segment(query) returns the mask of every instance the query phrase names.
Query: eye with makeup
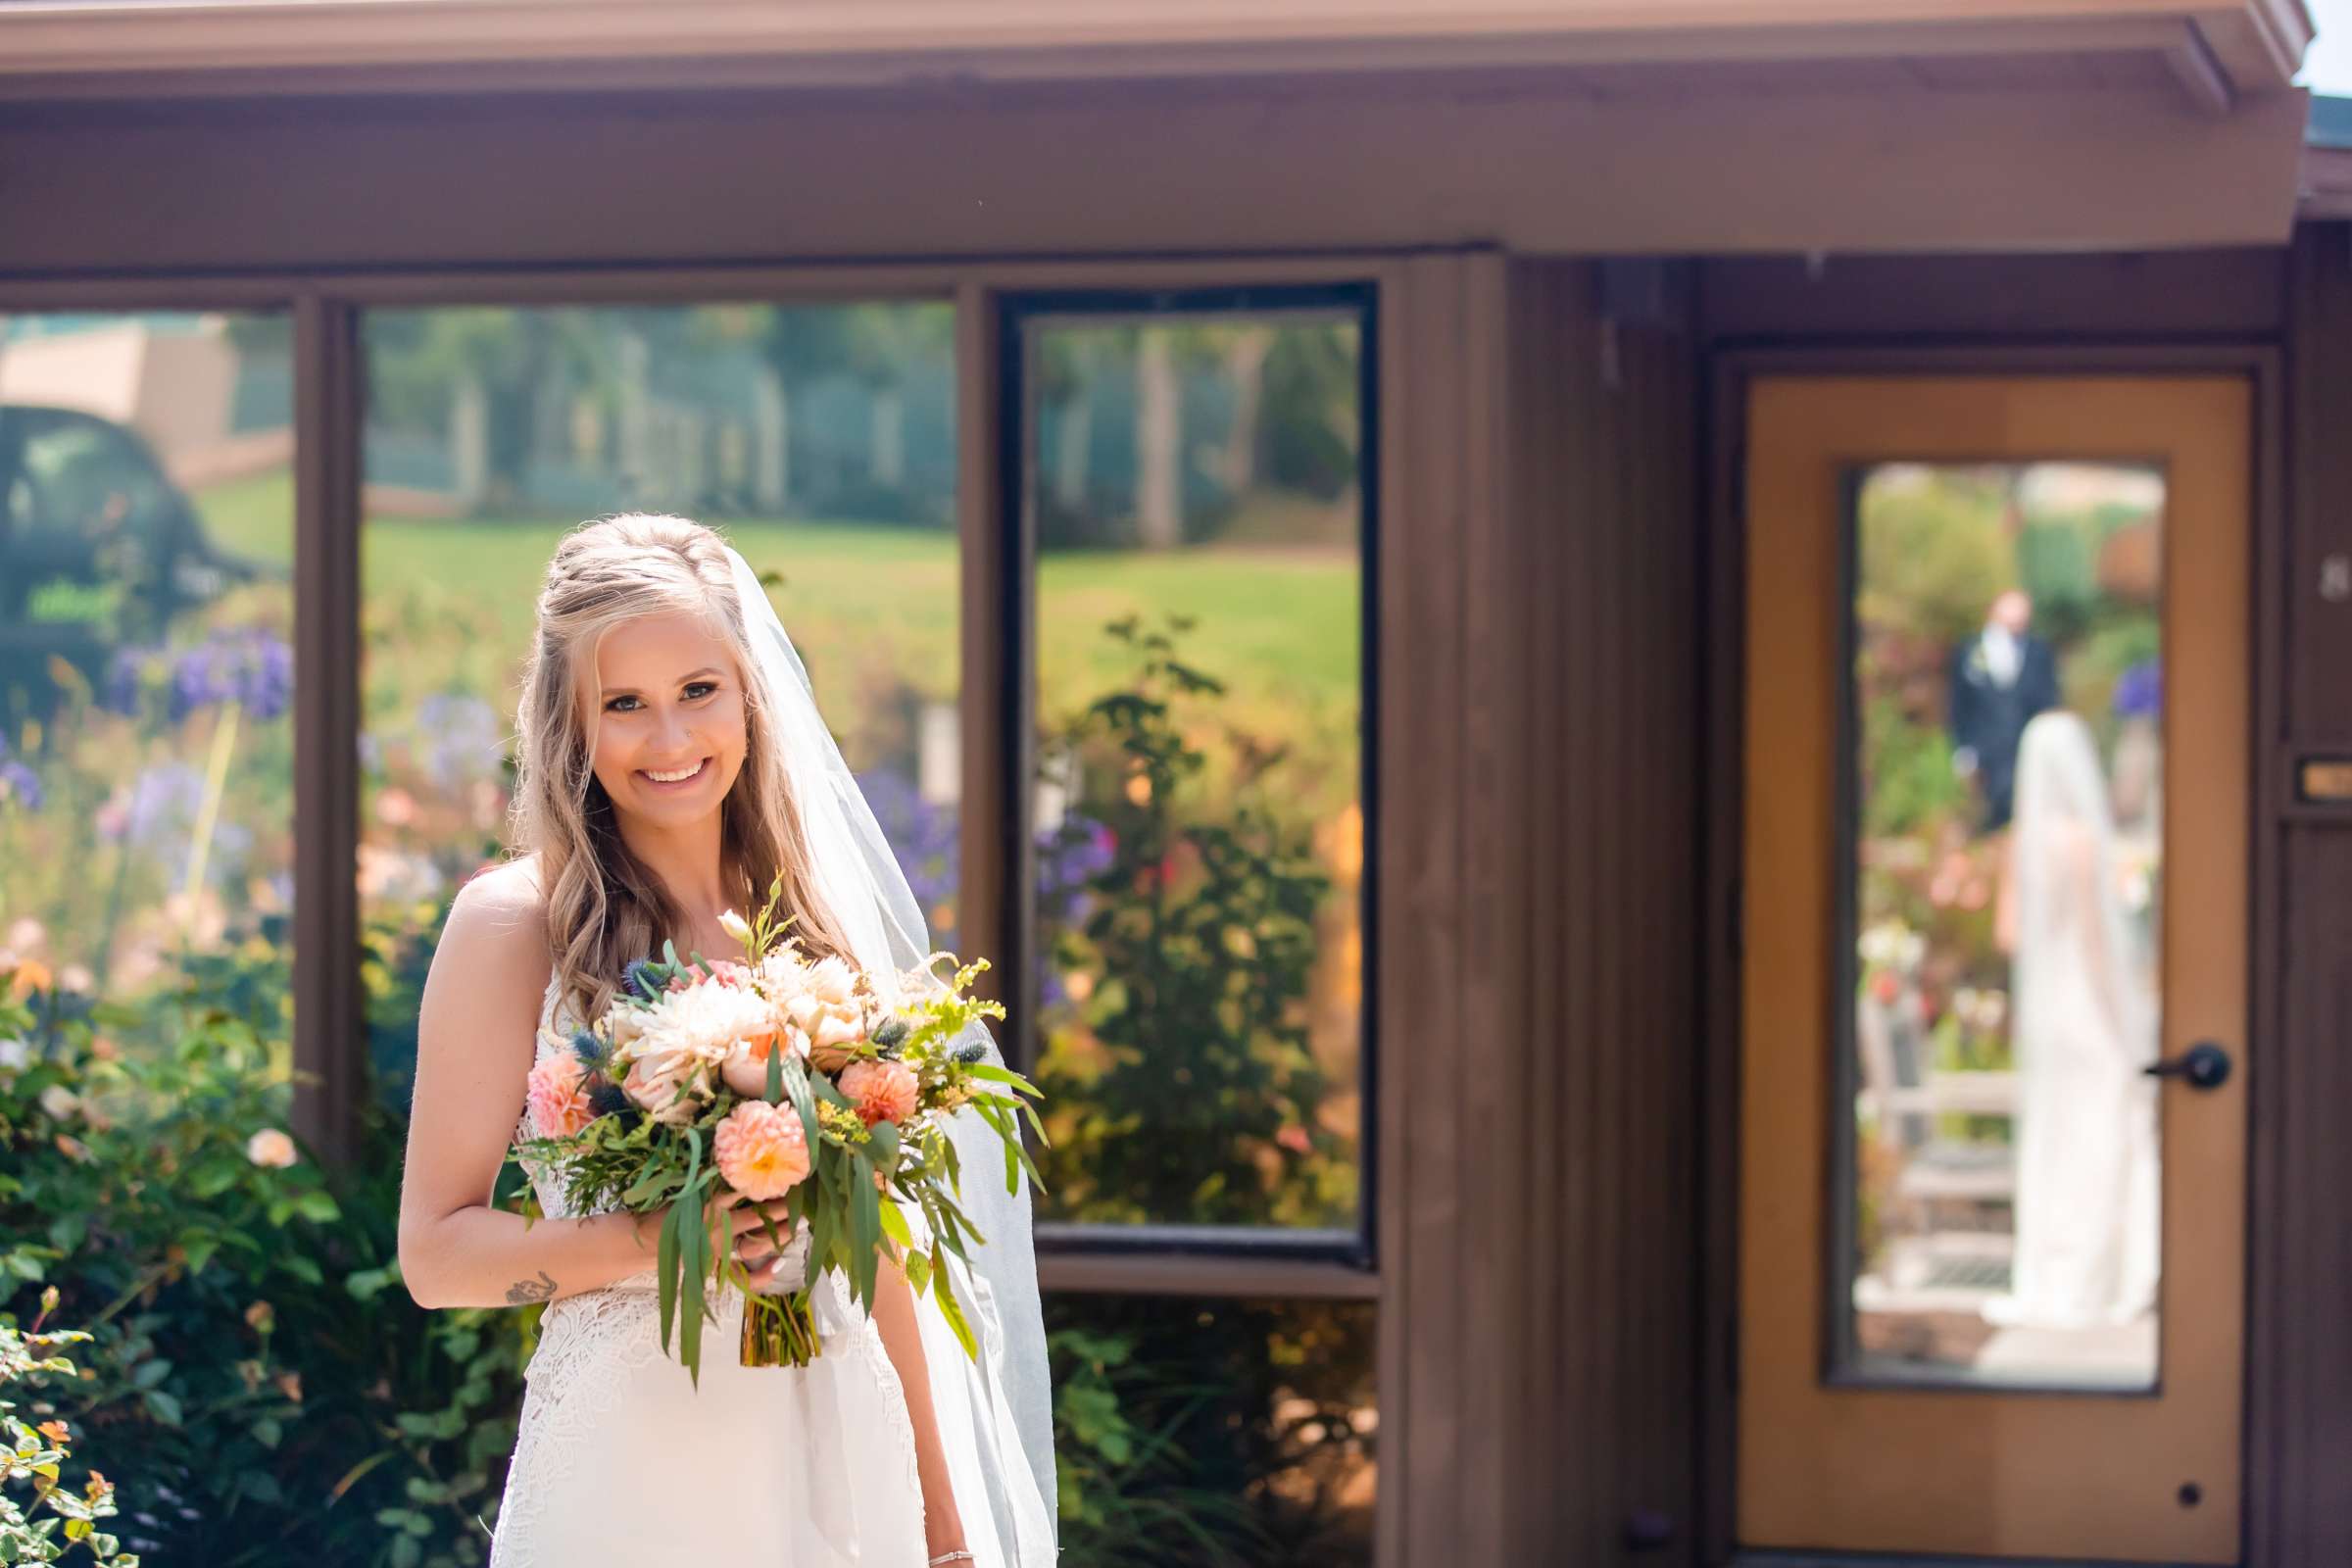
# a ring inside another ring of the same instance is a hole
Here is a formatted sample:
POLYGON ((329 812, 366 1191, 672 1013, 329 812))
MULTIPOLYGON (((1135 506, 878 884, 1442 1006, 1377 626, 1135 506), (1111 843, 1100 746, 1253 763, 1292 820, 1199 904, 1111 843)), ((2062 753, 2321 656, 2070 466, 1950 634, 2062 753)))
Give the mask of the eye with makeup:
MULTIPOLYGON (((717 682, 712 680, 695 680, 686 683, 682 689, 682 694, 687 702, 699 702, 716 693, 719 688, 717 682)), ((604 710, 611 712, 623 712, 635 710, 618 706, 624 703, 634 704, 639 701, 635 694, 620 694, 607 700, 604 710)))

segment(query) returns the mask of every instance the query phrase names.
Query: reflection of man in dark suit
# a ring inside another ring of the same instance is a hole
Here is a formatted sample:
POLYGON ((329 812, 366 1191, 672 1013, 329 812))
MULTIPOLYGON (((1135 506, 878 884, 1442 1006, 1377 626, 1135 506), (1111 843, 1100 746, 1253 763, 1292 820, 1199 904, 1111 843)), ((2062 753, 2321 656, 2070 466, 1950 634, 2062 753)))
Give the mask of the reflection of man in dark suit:
POLYGON ((1983 789, 1986 832, 2006 827, 2012 815, 2016 761, 2022 733, 2032 717, 2058 705, 2060 697, 2054 653, 2047 643, 2031 635, 2032 601, 2024 591, 2011 588, 1994 599, 1982 633, 1957 647, 1952 657, 1947 720, 1954 748, 1954 767, 1964 776, 1977 776, 1983 789))

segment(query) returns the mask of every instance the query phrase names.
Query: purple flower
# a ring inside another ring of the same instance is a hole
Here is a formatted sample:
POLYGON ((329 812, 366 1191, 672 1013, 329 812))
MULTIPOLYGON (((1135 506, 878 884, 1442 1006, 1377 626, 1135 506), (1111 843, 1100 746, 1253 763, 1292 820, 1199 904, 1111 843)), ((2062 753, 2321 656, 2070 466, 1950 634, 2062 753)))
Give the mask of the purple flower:
POLYGON ((1040 917, 1076 925, 1085 910, 1090 884, 1112 864, 1116 852, 1115 840, 1106 824, 1072 812, 1065 817, 1058 831, 1039 837, 1037 872, 1040 917))
MULTIPOLYGON (((164 761, 142 770, 130 783, 127 798, 119 812, 109 809, 99 816, 100 832, 163 863, 175 880, 183 875, 193 847, 194 828, 204 795, 204 776, 197 768, 180 761, 164 761)), ((218 818, 213 825, 207 867, 208 880, 223 884, 232 881, 254 840, 251 830, 235 822, 218 818)), ((283 891, 290 906, 290 882, 283 891)))
POLYGON ((40 809, 44 797, 40 781, 30 768, 21 761, 10 760, 0 762, 0 802, 27 811, 40 809))
POLYGON ((138 713, 150 663, 163 652, 159 646, 131 646, 118 649, 112 657, 100 705, 104 710, 125 716, 134 716, 138 713))
MULTIPOLYGON (((927 802, 909 779, 895 771, 880 769, 858 775, 858 782, 925 912, 955 902, 958 884, 959 814, 954 805, 927 802)), ((1115 840, 1104 824, 1073 813, 1065 817, 1059 828, 1038 834, 1036 867, 1042 919, 1075 924, 1086 906, 1088 884, 1110 865, 1115 857, 1115 840)))
POLYGON ((480 698, 458 692, 441 692, 425 698, 416 708, 416 728, 425 741, 425 767, 436 785, 446 790, 496 775, 501 754, 501 726, 497 712, 480 698))
POLYGON ((2160 712, 2162 705, 2161 667, 2158 661, 2148 660, 2127 668, 2118 679, 2112 702, 2114 713, 2121 718, 2153 717, 2160 712))
POLYGON ((255 720, 267 721, 281 715, 290 705, 293 677, 291 649, 283 642, 257 627, 217 633, 204 644, 179 654, 172 669, 170 714, 174 722, 205 707, 236 700, 255 720))
POLYGON ((954 902, 958 884, 959 821, 955 806, 927 802, 913 783, 902 774, 885 768, 858 775, 857 781, 897 858, 914 895, 926 913, 954 902))

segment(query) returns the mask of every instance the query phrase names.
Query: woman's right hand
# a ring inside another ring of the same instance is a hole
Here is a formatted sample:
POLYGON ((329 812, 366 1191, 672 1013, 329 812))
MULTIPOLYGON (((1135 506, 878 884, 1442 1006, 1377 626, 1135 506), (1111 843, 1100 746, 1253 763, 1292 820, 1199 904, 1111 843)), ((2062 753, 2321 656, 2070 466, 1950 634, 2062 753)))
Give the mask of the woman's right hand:
POLYGON ((753 1202, 731 1193, 722 1200, 713 1200, 712 1214, 726 1213, 732 1225, 732 1259, 749 1271, 751 1290, 757 1295, 773 1284, 776 1272, 795 1236, 795 1224, 790 1214, 788 1198, 753 1202))
MULTIPOLYGON (((708 1198, 703 1208, 706 1235, 719 1235, 723 1226, 732 1259, 754 1271, 754 1285, 759 1285, 761 1267, 773 1267, 775 1250, 766 1233, 771 1223, 779 1238, 789 1244, 793 1230, 788 1198, 756 1202, 729 1189, 708 1198)), ((634 1216, 633 1230, 639 1247, 648 1251, 655 1250, 673 1204, 634 1216)))

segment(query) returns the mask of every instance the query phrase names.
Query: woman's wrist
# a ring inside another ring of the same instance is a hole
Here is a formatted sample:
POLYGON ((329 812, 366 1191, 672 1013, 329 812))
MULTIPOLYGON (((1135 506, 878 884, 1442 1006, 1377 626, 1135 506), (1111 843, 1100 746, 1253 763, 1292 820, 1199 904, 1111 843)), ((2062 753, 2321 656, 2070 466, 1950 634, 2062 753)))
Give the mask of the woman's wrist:
POLYGON ((966 1540, 959 1516, 951 1498, 936 1506, 926 1499, 925 1531, 928 1553, 934 1558, 942 1554, 966 1549, 966 1540))

